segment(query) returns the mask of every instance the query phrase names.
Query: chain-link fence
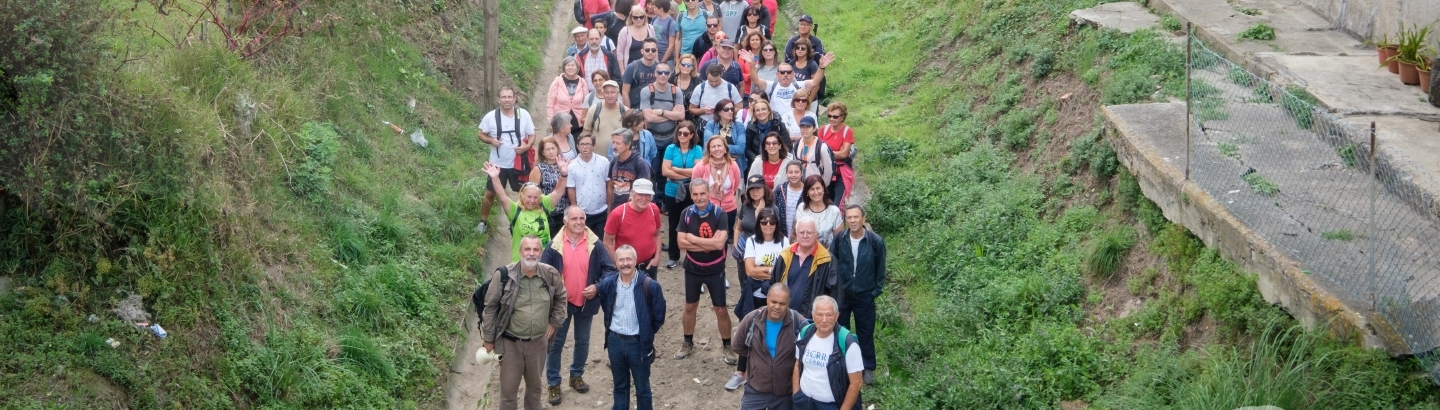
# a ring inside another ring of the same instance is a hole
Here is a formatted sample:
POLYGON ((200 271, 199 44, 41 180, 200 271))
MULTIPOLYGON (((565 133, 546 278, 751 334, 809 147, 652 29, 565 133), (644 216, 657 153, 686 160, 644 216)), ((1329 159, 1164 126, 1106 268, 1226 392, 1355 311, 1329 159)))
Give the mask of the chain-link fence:
POLYGON ((1186 175, 1258 234, 1303 264, 1307 272, 1360 300, 1382 315, 1431 371, 1431 377, 1440 380, 1439 355, 1430 354, 1440 343, 1440 211, 1434 199, 1440 188, 1435 176, 1415 165, 1406 155, 1421 155, 1390 150, 1375 141, 1373 124, 1355 125, 1320 108, 1304 89, 1272 83, 1221 57, 1191 35, 1188 46, 1189 134, 1186 175))

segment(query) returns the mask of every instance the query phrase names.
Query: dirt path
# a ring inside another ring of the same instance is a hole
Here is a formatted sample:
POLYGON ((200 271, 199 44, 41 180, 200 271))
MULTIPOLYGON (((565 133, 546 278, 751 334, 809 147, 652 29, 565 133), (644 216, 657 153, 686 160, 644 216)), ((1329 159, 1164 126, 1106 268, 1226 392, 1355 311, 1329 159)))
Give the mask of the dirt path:
MULTIPOLYGON (((476 325, 477 316, 472 305, 462 322, 466 335, 465 341, 457 346, 447 387, 447 408, 453 410, 470 410, 480 408, 482 403, 496 402, 491 397, 489 386, 495 369, 494 365, 480 365, 475 361, 474 354, 482 346, 483 341, 476 325)), ((550 18, 550 37, 547 41, 542 64, 526 108, 531 113, 538 135, 548 131, 548 118, 544 118, 546 111, 546 92, 567 47, 572 42, 569 33, 574 26, 570 0, 555 0, 550 18)), ((499 256, 487 258, 483 272, 494 272, 502 263, 507 261, 511 246, 508 223, 503 217, 492 217, 490 223, 491 236, 486 246, 487 255, 499 256)))

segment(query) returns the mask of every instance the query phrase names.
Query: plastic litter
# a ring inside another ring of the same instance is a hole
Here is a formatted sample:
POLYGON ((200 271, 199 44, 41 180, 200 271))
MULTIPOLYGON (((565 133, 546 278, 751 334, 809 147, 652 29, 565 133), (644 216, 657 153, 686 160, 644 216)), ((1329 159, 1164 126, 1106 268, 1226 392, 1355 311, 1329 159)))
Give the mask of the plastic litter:
POLYGON ((158 324, 153 324, 148 327, 151 332, 155 334, 158 338, 165 339, 169 334, 158 324))
POLYGON ((389 126, 398 134, 404 134, 404 130, 396 125, 388 121, 382 121, 384 124, 389 126))
POLYGON ((97 316, 93 314, 90 314, 87 318, 87 322, 94 323, 99 321, 97 320, 99 320, 97 316))
POLYGON ((410 136, 411 141, 422 148, 428 147, 428 142, 424 136, 422 129, 417 128, 415 132, 411 133, 410 136))
POLYGON ((120 346, 120 342, 112 338, 107 338, 105 342, 113 348, 117 348, 120 346))

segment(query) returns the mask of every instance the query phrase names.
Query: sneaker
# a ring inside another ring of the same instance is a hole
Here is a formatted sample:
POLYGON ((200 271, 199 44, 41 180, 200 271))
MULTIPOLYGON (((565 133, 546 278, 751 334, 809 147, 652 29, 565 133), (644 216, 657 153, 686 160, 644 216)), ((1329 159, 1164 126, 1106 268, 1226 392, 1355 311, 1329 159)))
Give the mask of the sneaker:
POLYGON ((581 376, 574 376, 570 378, 570 387, 574 390, 580 393, 586 393, 590 390, 590 386, 585 382, 581 376))
POLYGON ((693 342, 683 342, 682 345, 674 357, 677 360, 684 359, 693 353, 694 349, 693 342))
POLYGON ((556 386, 549 386, 548 391, 548 400, 549 404, 554 405, 559 405, 561 402, 561 389, 558 385, 556 386))
POLYGON ((865 385, 873 385, 875 382, 873 374, 873 370, 867 370, 869 369, 863 371, 863 381, 865 385))
POLYGON ((669 260, 665 265, 665 269, 674 269, 679 261, 671 259, 673 260, 669 260))
POLYGON ((722 348, 722 357, 725 364, 730 365, 736 365, 738 360, 738 355, 731 349, 727 347, 722 348))
POLYGON ((483 235, 487 230, 487 224, 483 221, 481 221, 476 227, 475 229, 478 234, 482 234, 483 235))
POLYGON ((739 372, 735 372, 729 380, 724 386, 727 391, 733 391, 737 389, 741 386, 746 383, 746 378, 739 372))

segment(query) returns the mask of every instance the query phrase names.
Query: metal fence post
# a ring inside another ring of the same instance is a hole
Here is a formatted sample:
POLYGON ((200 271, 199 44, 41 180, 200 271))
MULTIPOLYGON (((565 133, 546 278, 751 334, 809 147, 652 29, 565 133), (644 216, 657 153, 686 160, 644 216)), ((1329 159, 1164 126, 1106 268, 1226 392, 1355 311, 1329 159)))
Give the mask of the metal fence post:
POLYGON ((1376 244, 1377 240, 1376 233, 1376 204, 1378 192, 1378 181, 1380 177, 1377 164, 1375 163, 1376 153, 1376 123, 1372 120, 1369 134, 1370 140, 1369 165, 1372 176, 1371 181, 1368 236, 1369 245, 1368 258, 1367 287, 1372 310, 1377 310, 1378 302, 1375 283, 1376 279, 1376 244))
POLYGON ((1193 130, 1191 101, 1192 99, 1191 80, 1192 52, 1193 34, 1190 22, 1186 22, 1186 48, 1185 61, 1186 65, 1185 70, 1186 96, 1185 95, 1186 117, 1186 134, 1185 177, 1186 182, 1190 180, 1191 163, 1192 135, 1193 130))

